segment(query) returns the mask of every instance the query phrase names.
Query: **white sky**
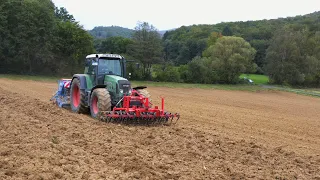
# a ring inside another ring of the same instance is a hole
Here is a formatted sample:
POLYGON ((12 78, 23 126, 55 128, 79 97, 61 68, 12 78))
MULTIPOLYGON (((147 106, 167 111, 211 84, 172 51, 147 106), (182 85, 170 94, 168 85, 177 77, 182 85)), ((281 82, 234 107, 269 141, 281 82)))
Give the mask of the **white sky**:
POLYGON ((202 24, 215 24, 221 22, 272 19, 280 17, 284 17, 308 14, 320 10, 320 0, 233 0, 162 0, 158 1, 146 0, 51 0, 59 7, 65 7, 85 29, 91 29, 96 26, 108 26, 115 25, 133 29, 138 21, 145 21, 150 23, 160 30, 166 30, 179 27, 183 25, 202 24))

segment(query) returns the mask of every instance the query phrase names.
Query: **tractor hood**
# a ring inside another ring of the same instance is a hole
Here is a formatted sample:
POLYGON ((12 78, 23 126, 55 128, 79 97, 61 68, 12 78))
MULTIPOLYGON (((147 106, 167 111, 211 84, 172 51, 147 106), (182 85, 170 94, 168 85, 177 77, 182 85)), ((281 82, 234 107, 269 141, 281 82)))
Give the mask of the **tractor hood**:
POLYGON ((126 80, 127 82, 127 79, 119 76, 113 75, 106 75, 105 77, 105 81, 106 80, 110 82, 111 81, 116 81, 114 82, 121 80, 126 80))
POLYGON ((105 75, 104 82, 105 80, 104 84, 108 85, 107 86, 108 91, 112 94, 113 94, 118 97, 122 96, 122 94, 128 94, 130 92, 131 86, 130 82, 125 78, 119 76, 113 75, 105 75))

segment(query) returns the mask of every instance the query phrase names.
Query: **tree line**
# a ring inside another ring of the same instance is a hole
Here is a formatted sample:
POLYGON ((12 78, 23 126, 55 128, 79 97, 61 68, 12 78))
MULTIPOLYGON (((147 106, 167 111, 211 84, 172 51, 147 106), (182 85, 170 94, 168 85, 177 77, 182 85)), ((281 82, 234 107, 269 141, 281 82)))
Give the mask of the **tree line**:
POLYGON ((128 63, 128 72, 132 73, 132 79, 200 83, 240 83, 239 75, 243 73, 250 73, 265 74, 269 76, 271 83, 310 86, 320 86, 320 11, 307 15, 269 20, 223 23, 212 25, 201 25, 183 26, 178 29, 167 31, 162 37, 154 26, 146 22, 139 22, 133 31, 121 30, 111 33, 101 34, 98 27, 89 32, 84 29, 65 8, 58 8, 49 0, 4 0, 0 5, 0 73, 55 75, 70 75, 83 72, 84 56, 93 53, 117 53, 142 64, 138 70, 135 63, 128 63))
POLYGON ((94 52, 93 43, 93 37, 88 34, 75 20, 73 16, 69 14, 65 8, 58 8, 49 0, 2 0, 0 4, 0 73, 30 74, 37 75, 70 75, 70 74, 83 71, 84 57, 86 54, 94 52))
POLYGON ((151 79, 161 81, 188 82, 193 83, 238 83, 242 80, 238 78, 241 73, 252 73, 269 75, 271 83, 280 84, 306 86, 320 86, 320 80, 319 76, 320 72, 320 43, 319 39, 320 29, 320 12, 316 12, 311 14, 300 16, 270 20, 223 23, 212 25, 203 25, 183 26, 175 30, 166 32, 161 39, 162 47, 157 50, 161 52, 158 60, 152 62, 152 73, 145 76, 139 71, 134 73, 136 79, 151 79))

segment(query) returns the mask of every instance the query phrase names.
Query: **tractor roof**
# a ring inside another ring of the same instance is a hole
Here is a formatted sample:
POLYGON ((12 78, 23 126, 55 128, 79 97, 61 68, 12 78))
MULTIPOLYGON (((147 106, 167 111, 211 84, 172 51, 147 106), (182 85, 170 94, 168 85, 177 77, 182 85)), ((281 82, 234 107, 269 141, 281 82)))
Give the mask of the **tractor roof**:
POLYGON ((86 58, 96 58, 96 55, 98 56, 98 58, 106 57, 107 58, 117 58, 122 59, 124 58, 120 55, 116 54, 92 54, 88 55, 87 54, 86 58))

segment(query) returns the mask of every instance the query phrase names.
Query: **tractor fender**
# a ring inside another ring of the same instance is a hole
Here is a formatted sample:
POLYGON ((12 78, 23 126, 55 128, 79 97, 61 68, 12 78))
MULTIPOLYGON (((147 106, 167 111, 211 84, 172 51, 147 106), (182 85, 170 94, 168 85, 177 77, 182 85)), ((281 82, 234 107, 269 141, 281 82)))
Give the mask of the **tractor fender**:
POLYGON ((138 86, 133 88, 132 89, 136 90, 148 88, 145 86, 138 86))
MULTIPOLYGON (((74 75, 73 76, 72 80, 73 82, 73 79, 78 78, 80 81, 80 89, 83 90, 87 89, 87 84, 85 75, 81 74, 76 74, 74 75)), ((72 82, 70 83, 72 84, 72 82)), ((70 86, 71 88, 71 85, 70 86)))
POLYGON ((106 88, 108 86, 104 85, 98 85, 94 86, 91 90, 91 94, 90 92, 91 95, 93 91, 98 88, 106 88))

